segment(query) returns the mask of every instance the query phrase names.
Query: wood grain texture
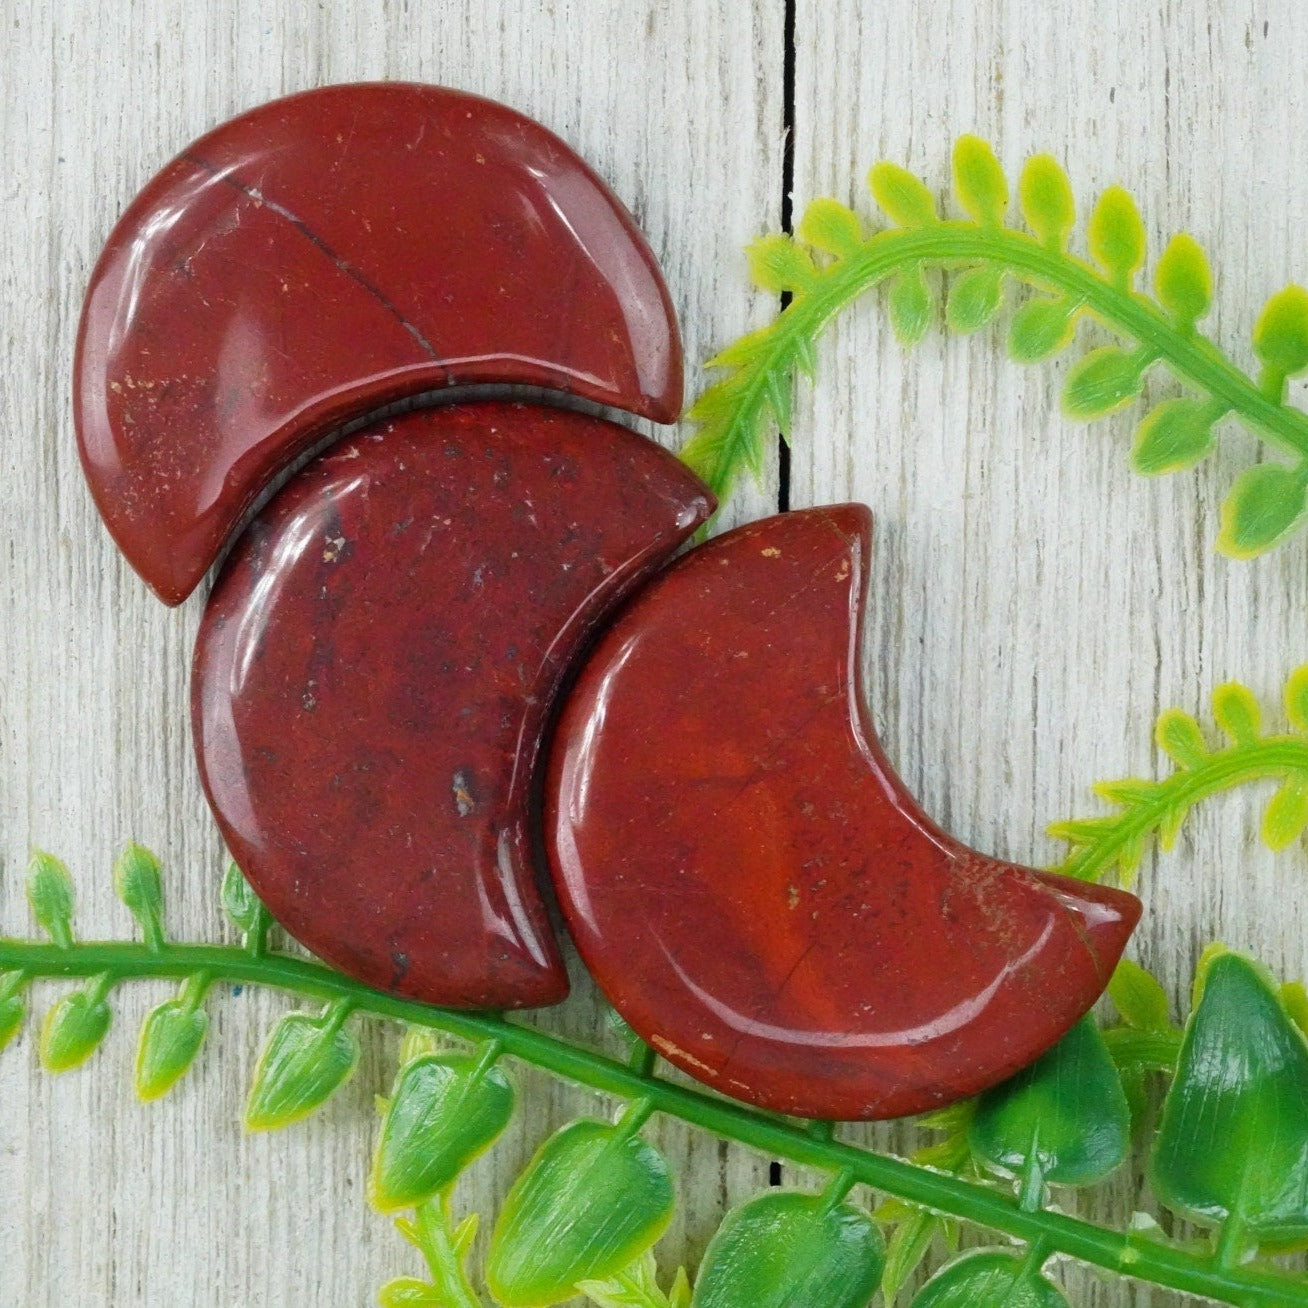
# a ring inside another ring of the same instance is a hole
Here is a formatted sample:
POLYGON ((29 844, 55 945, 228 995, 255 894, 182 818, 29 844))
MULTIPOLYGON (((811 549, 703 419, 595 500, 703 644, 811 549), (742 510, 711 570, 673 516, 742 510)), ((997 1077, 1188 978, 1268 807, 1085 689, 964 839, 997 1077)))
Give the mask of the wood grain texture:
MULTIPOLYGON (((332 81, 409 77, 495 96, 542 121, 577 147, 632 209, 665 266, 692 364, 772 306, 747 288, 740 248, 758 229, 778 223, 780 205, 782 16, 779 6, 656 0, 635 4, 489 2, 325 4, 304 0, 259 7, 180 0, 5 0, 0 6, 0 114, 0 407, 5 468, 0 503, 0 932, 30 931, 21 889, 29 848, 37 843, 65 856, 79 879, 79 920, 85 935, 122 935, 129 924, 108 880, 113 853, 131 835, 166 859, 170 926, 179 937, 223 937, 216 896, 222 854, 199 789, 187 727, 188 660, 203 599, 166 611, 130 572, 99 525, 78 468, 70 416, 71 352, 80 300, 92 263, 116 216, 154 171, 204 129, 276 95, 332 81)), ((0 1303, 41 1307, 78 1302, 123 1308, 369 1305, 388 1276, 418 1270, 416 1256, 364 1203, 362 1190, 374 1128, 372 1095, 387 1088, 394 1061, 394 1034, 366 1032, 364 1065, 349 1088, 317 1119, 280 1135, 245 1138, 237 1125, 256 1051, 285 1000, 265 995, 215 996, 212 1041, 201 1066, 164 1105, 138 1106, 130 1088, 136 1026, 167 990, 146 985, 122 992, 115 1031, 90 1068, 56 1080, 38 1071, 30 1034, 0 1062, 0 1303)), ((766 1162, 674 1126, 653 1127, 683 1181, 684 1204, 666 1245, 668 1258, 696 1258, 724 1205, 766 1184, 766 1162)), ((538 1076, 522 1077, 525 1113, 461 1191, 460 1203, 488 1212, 548 1130, 596 1102, 538 1076)), ((567 1008, 542 1020, 592 1038, 600 1022, 593 990, 584 984, 567 1008)), ((757 516, 775 504, 775 483, 733 505, 733 516, 757 516)))
MULTIPOLYGON (((1211 722, 1206 697, 1226 678, 1245 679, 1276 712, 1285 675, 1308 657, 1308 539, 1248 564, 1214 554, 1219 504, 1236 473, 1257 456, 1254 440, 1236 434, 1196 472, 1147 482, 1126 469, 1134 412, 1084 426, 1063 419, 1057 401, 1066 361, 1022 369, 1004 359, 1002 326, 966 340, 934 334, 910 356, 896 343, 881 306, 868 302, 846 315, 820 349, 818 383, 796 406, 791 501, 795 506, 853 498, 869 503, 877 520, 866 665, 872 711, 888 753, 930 813, 961 839, 998 856, 1041 865, 1061 856, 1045 824, 1098 808, 1087 787, 1097 778, 1157 774, 1151 723, 1160 708, 1179 704, 1211 722)), ((1102 0, 1075 6, 999 0, 933 0, 875 5, 859 0, 797 0, 795 214, 814 196, 830 193, 872 215, 865 174, 882 157, 904 164, 947 197, 951 141, 970 130, 992 141, 1012 177, 1029 154, 1048 150, 1068 166, 1083 213, 1103 186, 1120 181, 1140 200, 1155 258, 1170 233, 1187 229, 1212 253, 1218 284, 1210 329, 1219 343, 1248 365, 1250 327, 1265 297, 1291 280, 1308 280, 1308 104, 1300 58, 1308 43, 1308 10, 1293 0, 1268 3, 1102 0)), ((1215 938, 1255 953, 1286 978, 1308 975, 1308 856, 1301 845, 1275 857, 1257 843, 1257 823, 1269 789, 1229 796, 1201 810, 1171 854, 1146 864, 1140 883, 1147 910, 1133 952, 1180 996, 1203 944, 1215 938)), ((1168 1308, 1182 1298, 1068 1269, 1065 1283, 1080 1308, 1168 1308)), ((1081 1203, 1086 1214, 1114 1224, 1153 1204, 1137 1172, 1081 1203)), ((886 1129, 868 1136, 895 1144, 903 1135, 886 1129)))
MULTIPOLYGON (((0 443, 0 932, 29 930, 20 888, 29 847, 41 843, 67 858, 78 876, 85 933, 119 935, 128 925, 107 876, 115 849, 135 835, 165 856, 174 932, 217 939, 220 851, 196 781, 186 723, 186 676, 201 600, 166 612, 125 567, 98 524, 76 464, 68 395, 75 318, 90 266, 116 215, 157 167, 202 130, 270 96, 330 81, 380 77, 431 80, 493 95, 540 119, 578 146, 635 212, 665 264, 692 364, 772 310, 746 287, 740 245, 779 222, 784 44, 781 0, 372 1, 365 6, 294 0, 258 11, 230 0, 0 0, 0 443)), ((961 837, 1005 858, 1053 860, 1046 821, 1089 808, 1092 778, 1155 769, 1149 727, 1159 706, 1199 707, 1217 681, 1240 676, 1274 702, 1286 671, 1307 657, 1304 540, 1252 565, 1212 555, 1219 499, 1255 445, 1238 437, 1198 472, 1151 484, 1125 472, 1130 417, 1074 428, 1057 414, 1061 363, 1024 372, 1002 361, 996 339, 930 341, 908 358, 872 304, 851 313, 822 348, 819 386, 796 407, 793 504, 864 498, 880 520, 867 658, 873 711, 889 751, 930 812, 961 837)), ((1308 101, 1301 70, 1308 15, 1296 0, 1169 0, 1158 6, 1099 0, 1075 8, 1035 0, 796 0, 795 190, 798 204, 820 192, 855 199, 875 158, 903 161, 945 191, 950 141, 965 129, 989 136, 1010 168, 1038 148, 1063 157, 1083 198, 1118 179, 1139 195, 1153 240, 1185 227, 1213 250, 1219 278, 1214 333, 1242 358, 1256 306, 1289 278, 1308 280, 1308 101)), ((165 1104, 141 1108, 129 1089, 135 1026, 164 989, 125 990, 115 1032, 89 1069, 55 1080, 38 1071, 30 1035, 0 1061, 0 1304, 265 1308, 371 1304, 377 1284, 415 1261, 362 1199, 374 1094, 387 1085, 395 1036, 370 1032, 360 1075, 322 1115, 279 1136, 244 1138, 237 1124, 250 1069, 281 998, 216 995, 212 1043, 200 1067, 165 1104)), ((1286 976, 1308 975, 1308 862, 1300 849, 1273 859, 1255 841, 1260 795, 1239 795, 1203 811, 1173 854, 1143 874, 1148 914, 1136 951, 1180 994, 1201 945, 1215 935, 1258 953, 1286 976)), ((660 1251, 664 1265, 696 1259, 725 1205, 766 1183, 765 1162, 662 1123, 652 1129, 681 1177, 682 1211, 660 1251)), ((464 1205, 489 1210, 547 1130, 589 1105, 586 1096, 529 1073, 520 1078, 527 1111, 460 1190, 464 1205)), ((1076 1303, 1097 1308, 1170 1308, 1178 1298, 1068 1272, 1076 1303)), ((596 1037, 600 1008, 584 983, 568 1006, 540 1020, 571 1035, 596 1037)), ((1095 1218, 1119 1223, 1148 1199, 1128 1176, 1085 1205, 1095 1218)), ((775 483, 737 499, 727 521, 763 514, 775 501, 775 483)))

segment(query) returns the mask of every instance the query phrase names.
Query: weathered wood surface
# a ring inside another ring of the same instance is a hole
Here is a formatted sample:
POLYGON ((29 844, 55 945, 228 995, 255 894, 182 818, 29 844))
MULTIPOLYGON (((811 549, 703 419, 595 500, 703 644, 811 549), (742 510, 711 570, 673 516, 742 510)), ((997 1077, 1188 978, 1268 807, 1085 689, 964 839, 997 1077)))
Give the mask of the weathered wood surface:
MULTIPOLYGON (((29 930, 20 884, 32 844, 59 851, 79 874, 81 923, 89 935, 126 930, 107 878, 113 852, 132 835, 166 857, 172 928, 181 936, 217 939, 220 851, 195 778, 186 719, 187 666, 201 599, 166 612, 124 566, 97 521, 76 465, 68 387, 76 316, 90 265, 116 214, 157 167, 203 129, 270 96, 324 82, 386 77, 443 82, 504 99, 572 140, 634 210, 666 265, 693 363, 772 310, 746 287, 740 245, 781 218, 786 34, 782 0, 648 0, 644 3, 288 3, 264 8, 173 0, 8 0, 0 5, 0 442, 0 932, 29 930)), ((1027 861, 1055 858, 1045 822, 1088 807, 1091 779, 1153 768, 1149 724, 1166 703, 1198 708, 1215 683, 1237 675, 1274 700, 1286 671, 1307 657, 1303 540, 1251 566, 1212 555, 1218 501, 1253 445, 1240 439, 1193 475, 1147 484, 1124 470, 1130 418, 1075 429, 1056 410, 1060 364, 1023 372, 1003 361, 995 339, 931 340, 908 358, 871 303, 853 312, 822 347, 819 388, 797 406, 791 504, 864 498, 880 519, 867 661, 874 713, 890 753, 933 815, 980 848, 1027 861)), ((952 137, 980 130, 1012 167, 1037 148, 1063 156, 1083 197, 1118 179, 1139 195, 1153 239, 1184 226, 1213 250, 1218 271, 1217 338, 1239 353, 1264 295, 1308 270, 1308 98, 1302 73, 1308 14, 1296 1, 1051 5, 1035 0, 795 1, 794 193, 860 198, 869 163, 894 157, 945 188, 952 137)), ((322 1115, 280 1136, 244 1138, 237 1123, 254 1054, 284 1000, 248 993, 216 1003, 212 1043, 202 1065, 164 1105, 140 1107, 129 1089, 135 1026, 164 990, 143 985, 122 993, 117 1028, 91 1068, 55 1080, 38 1071, 30 1036, 0 1060, 0 1305, 362 1305, 413 1257, 362 1200, 373 1096, 389 1079, 394 1037, 369 1034, 359 1077, 322 1115)), ((1255 951, 1287 976, 1308 975, 1308 864, 1301 849, 1274 859, 1256 845, 1257 796, 1243 794, 1203 812, 1175 852, 1142 878, 1149 911, 1137 950, 1179 994, 1200 946, 1214 935, 1255 951)), ((682 1212, 660 1251, 665 1266, 697 1258, 723 1206, 767 1182, 766 1162, 665 1123, 653 1129, 681 1176, 682 1212)), ((530 1076, 521 1119, 460 1190, 465 1205, 488 1210, 546 1131, 585 1105, 586 1097, 530 1076)), ((1162 1308, 1178 1298, 1068 1273, 1078 1304, 1162 1308)), ((584 983, 566 1009, 541 1020, 576 1034, 594 1033, 600 1009, 584 983)), ((1141 1197, 1128 1177, 1089 1207, 1096 1217, 1122 1223, 1141 1197)), ((756 516, 777 502, 775 483, 739 498, 731 517, 756 516)))

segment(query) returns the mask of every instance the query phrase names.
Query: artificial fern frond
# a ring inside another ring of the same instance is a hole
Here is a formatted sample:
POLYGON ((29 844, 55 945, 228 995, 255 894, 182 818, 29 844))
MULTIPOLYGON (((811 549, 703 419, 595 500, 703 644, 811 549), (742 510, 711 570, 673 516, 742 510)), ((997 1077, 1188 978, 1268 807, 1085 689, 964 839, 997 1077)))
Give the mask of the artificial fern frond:
POLYGON ((1285 733, 1264 733, 1261 707, 1250 689, 1234 681, 1218 687, 1213 696, 1213 719, 1227 740, 1215 746, 1193 716, 1172 708, 1157 719, 1155 742, 1173 765, 1173 772, 1161 780, 1127 778, 1096 784, 1094 791, 1117 810, 1110 814, 1056 823, 1048 831, 1073 847, 1058 872, 1091 881, 1114 875, 1127 886, 1133 882, 1151 838, 1165 850, 1172 846, 1187 816, 1203 799, 1251 781, 1270 778, 1280 783, 1264 811, 1260 837, 1275 852, 1300 839, 1308 827, 1308 668, 1306 664, 1291 675, 1284 690, 1285 711, 1292 730, 1285 733))
POLYGON ((1212 303, 1212 272, 1202 248, 1187 234, 1174 237, 1157 261, 1152 296, 1135 285, 1147 254, 1144 223, 1131 196, 1120 187, 1108 187, 1091 212, 1086 231, 1089 261, 1066 249, 1076 216, 1071 188, 1063 169, 1046 154, 1029 159, 1018 182, 1019 205, 1027 230, 1008 225, 1009 186, 990 146, 971 136, 960 138, 954 150, 954 197, 967 218, 943 219, 923 182, 895 164, 879 163, 869 174, 870 192, 893 226, 869 234, 855 211, 827 197, 812 201, 793 235, 768 235, 750 247, 750 268, 760 288, 791 298, 774 322, 739 339, 707 362, 724 374, 696 400, 688 415, 699 427, 681 455, 724 501, 744 471, 761 477, 774 426, 789 440, 795 371, 812 372, 816 341, 832 318, 865 292, 884 282, 891 325, 906 346, 920 341, 938 312, 923 272, 942 268, 951 272, 942 320, 955 333, 980 331, 1000 314, 1011 282, 1027 293, 1008 321, 1008 352, 1015 361, 1033 364, 1069 349, 1081 318, 1096 319, 1118 337, 1118 343, 1093 350, 1072 364, 1063 386, 1063 410, 1078 420, 1099 417, 1138 402, 1151 370, 1165 368, 1186 392, 1163 400, 1142 415, 1130 455, 1131 466, 1144 476, 1187 470, 1212 452, 1219 422, 1232 416, 1290 460, 1259 463, 1238 476, 1223 506, 1217 547, 1238 558, 1253 557, 1282 541, 1308 518, 1308 415, 1285 402, 1286 380, 1308 369, 1308 291, 1292 285, 1269 299, 1252 332, 1252 347, 1261 369, 1251 377, 1196 330, 1212 303))

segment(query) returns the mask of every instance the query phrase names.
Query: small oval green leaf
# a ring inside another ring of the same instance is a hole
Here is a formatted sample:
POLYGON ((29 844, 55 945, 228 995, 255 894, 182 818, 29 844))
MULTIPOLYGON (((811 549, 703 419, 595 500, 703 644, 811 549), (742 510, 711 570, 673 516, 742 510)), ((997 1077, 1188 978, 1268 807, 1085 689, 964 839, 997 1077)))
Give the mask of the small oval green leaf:
POLYGON ((897 1223, 888 1244, 882 1282, 883 1298, 886 1304, 894 1304, 901 1290, 928 1254, 937 1234, 943 1230, 945 1220, 926 1210, 919 1209, 910 1213, 897 1223))
POLYGON ((134 842, 127 845, 114 864, 114 884, 118 896, 131 912, 144 932, 147 942, 156 947, 162 943, 161 925, 163 906, 163 894, 160 862, 153 852, 134 842))
POLYGON ((245 1127, 251 1132, 279 1129, 311 1115, 350 1078, 358 1061, 359 1047, 353 1036, 340 1025, 340 1016, 331 1009, 319 1016, 295 1012, 282 1019, 269 1038, 258 1063, 245 1112, 245 1127))
POLYGON ((953 177, 955 194, 965 211, 979 223, 995 226, 1002 223, 1009 199, 1007 179, 990 145, 973 134, 959 137, 953 152, 953 177))
POLYGON ((1262 723, 1261 707, 1256 697, 1249 688, 1237 682, 1227 682, 1218 686, 1212 694, 1214 714, 1217 724, 1234 744, 1244 745, 1257 743, 1261 735, 1262 723))
POLYGON ((1113 1172, 1125 1159, 1130 1139, 1130 1114, 1118 1071, 1092 1018, 1083 1018, 1050 1050, 1010 1080, 982 1095, 968 1133, 973 1153, 995 1172, 1021 1176, 1034 1167, 1035 1175, 1052 1184, 1080 1186, 1096 1182, 1113 1172))
POLYGON ((1146 235, 1144 225, 1134 200, 1126 190, 1119 186, 1110 186, 1102 195, 1092 214, 1088 229, 1088 241, 1092 256, 1119 285, 1129 285, 1134 274, 1143 263, 1146 249, 1146 235))
POLYGON ((751 276, 757 286, 772 293, 801 292, 809 288, 817 278, 817 270, 810 255, 789 236, 784 234, 772 234, 758 239, 747 248, 747 255, 751 276))
POLYGON ((1272 296, 1267 302, 1254 328, 1253 345, 1260 360, 1283 377, 1293 376, 1308 367, 1308 292, 1303 287, 1292 284, 1272 296))
POLYGON ((891 322, 897 337, 902 344, 910 347, 918 343, 926 333, 930 325, 933 307, 931 295, 923 270, 919 265, 904 270, 896 279, 889 294, 888 307, 891 322))
POLYGON ((1078 419, 1093 419, 1109 414, 1134 400, 1140 394, 1145 373, 1152 361, 1147 355, 1115 346, 1103 346, 1090 352, 1071 369, 1065 381, 1063 393, 1063 408, 1067 416, 1078 419))
POLYGON ((262 928, 266 918, 267 910, 246 879, 238 865, 234 861, 229 863, 222 884, 221 895, 224 907, 233 923, 244 935, 262 928))
POLYGON ((1172 1210, 1200 1223, 1221 1224, 1232 1217, 1259 1242, 1273 1245, 1308 1238, 1308 1045, 1257 967, 1241 956, 1227 951, 1213 958, 1207 969, 1201 1000, 1187 1027, 1175 1075, 1164 1102, 1151 1168, 1154 1193, 1172 1210))
POLYGON ((692 1299, 693 1308, 788 1308, 792 1305, 820 1305, 824 1308, 865 1308, 880 1284, 885 1261, 885 1246, 880 1230, 866 1210, 847 1202, 832 1205, 820 1195, 773 1191, 751 1200, 728 1214, 706 1251, 692 1299))
POLYGON ((499 1067, 482 1067, 478 1057, 458 1054, 423 1055, 400 1068, 375 1155, 369 1185, 369 1198, 383 1213, 414 1206, 451 1185, 460 1173, 493 1143, 512 1118, 515 1096, 511 1085, 499 1067))
POLYGON ((1052 299, 1040 297, 1029 300, 1014 313, 1009 329, 1008 348, 1010 356, 1015 362, 1027 364, 1039 362, 1060 352, 1069 345, 1075 334, 1077 307, 1066 299, 1052 299))
POLYGON ((33 853, 28 870, 27 895, 33 914, 38 922, 60 948, 69 948, 72 942, 71 926, 74 894, 72 880, 65 863, 40 849, 33 853))
POLYGON ((1162 1031, 1170 1028, 1170 1004, 1164 988, 1151 973, 1132 960, 1123 957, 1119 962, 1109 983, 1108 994, 1125 1024, 1136 1029, 1146 1031, 1162 1031))
POLYGON ((1284 699, 1287 716, 1293 727, 1302 732, 1308 731, 1308 663, 1295 669, 1287 680, 1284 693, 1284 699))
POLYGON ((986 265, 962 273, 952 283, 946 303, 946 321, 952 330, 964 334, 974 332, 988 324, 998 311, 1002 302, 1002 271, 994 265, 986 265))
POLYGON ((1059 1288, 1037 1272, 1026 1269, 1021 1258, 998 1252, 975 1252, 964 1255, 933 1278, 914 1299, 912 1308, 1069 1308, 1068 1301, 1059 1288))
POLYGON ((1069 180, 1065 171, 1051 155, 1042 154, 1031 157, 1024 166, 1019 183, 1019 204, 1027 225, 1044 244, 1060 250, 1075 221, 1075 201, 1069 180))
POLYGON ((1212 299, 1212 275, 1208 259, 1201 246, 1188 234, 1181 233, 1173 237, 1160 258, 1155 277, 1155 286, 1158 298, 1177 324, 1188 329, 1207 314, 1212 299))
POLYGON ((861 221, 851 208, 831 198, 819 197, 807 206, 797 228, 797 234, 803 242, 838 257, 844 257, 861 249, 865 239, 861 221))
POLYGON ((661 1236, 673 1214, 674 1196, 669 1169, 661 1154, 639 1136, 628 1134, 622 1127, 592 1120, 578 1120, 561 1129, 543 1145, 506 1197, 491 1239, 485 1274, 493 1296, 507 1308, 545 1308, 574 1296, 578 1282, 607 1279, 639 1259, 661 1236))
POLYGON ((1299 526, 1308 510, 1308 463, 1293 466, 1268 461, 1247 469, 1237 478, 1222 507, 1218 549, 1237 559, 1250 559, 1273 547, 1299 526))
POLYGON ((135 1089, 141 1101, 151 1101, 165 1096, 190 1068, 202 1047, 209 1025, 208 1014, 201 1008, 194 1008, 182 1000, 174 999, 161 1004, 148 1015, 142 1027, 135 1069, 135 1089))
POLYGON ((869 185, 875 201, 894 223, 909 228, 925 226, 938 220, 935 201, 929 190, 919 178, 896 164, 882 161, 872 168, 869 175, 869 185))
POLYGON ((1203 765, 1210 753, 1198 723, 1193 717, 1179 709, 1170 709, 1161 714, 1156 725, 1155 736, 1156 743, 1180 768, 1192 769, 1203 765))
POLYGON ((1131 454, 1131 464, 1135 471, 1147 476, 1160 475, 1182 471, 1195 465, 1212 451, 1215 441, 1213 426, 1217 415, 1209 402, 1177 397, 1160 403, 1142 420, 1135 437, 1131 454))
POLYGON ((112 1021, 112 1013, 106 1002, 90 989, 77 991, 60 999, 48 1013, 42 1028, 39 1049, 40 1062, 49 1072, 58 1073, 70 1070, 84 1063, 95 1051, 106 1036, 112 1021))
POLYGON ((26 1006, 21 994, 10 994, 0 999, 0 1052, 20 1033, 26 1019, 26 1006))
POLYGON ((1286 780, 1273 796, 1265 811, 1261 827, 1261 837, 1270 849, 1279 852, 1298 840, 1308 826, 1308 777, 1301 775, 1286 780))

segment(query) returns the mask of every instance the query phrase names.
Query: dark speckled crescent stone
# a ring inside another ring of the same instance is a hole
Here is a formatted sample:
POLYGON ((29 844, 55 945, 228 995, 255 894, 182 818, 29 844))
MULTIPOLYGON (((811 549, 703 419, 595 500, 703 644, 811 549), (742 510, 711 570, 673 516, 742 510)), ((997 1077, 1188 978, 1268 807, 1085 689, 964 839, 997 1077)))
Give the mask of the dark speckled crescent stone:
POLYGON ((567 983, 535 879, 529 811, 541 738, 559 681, 587 635, 622 596, 673 552, 711 511, 712 497, 688 471, 654 443, 596 417, 543 407, 481 402, 420 412, 359 431, 295 477, 240 539, 209 602, 197 642, 192 695, 195 736, 203 783, 232 854, 281 924, 327 962, 373 986, 441 1005, 496 1008, 549 1004, 565 996, 567 983))

